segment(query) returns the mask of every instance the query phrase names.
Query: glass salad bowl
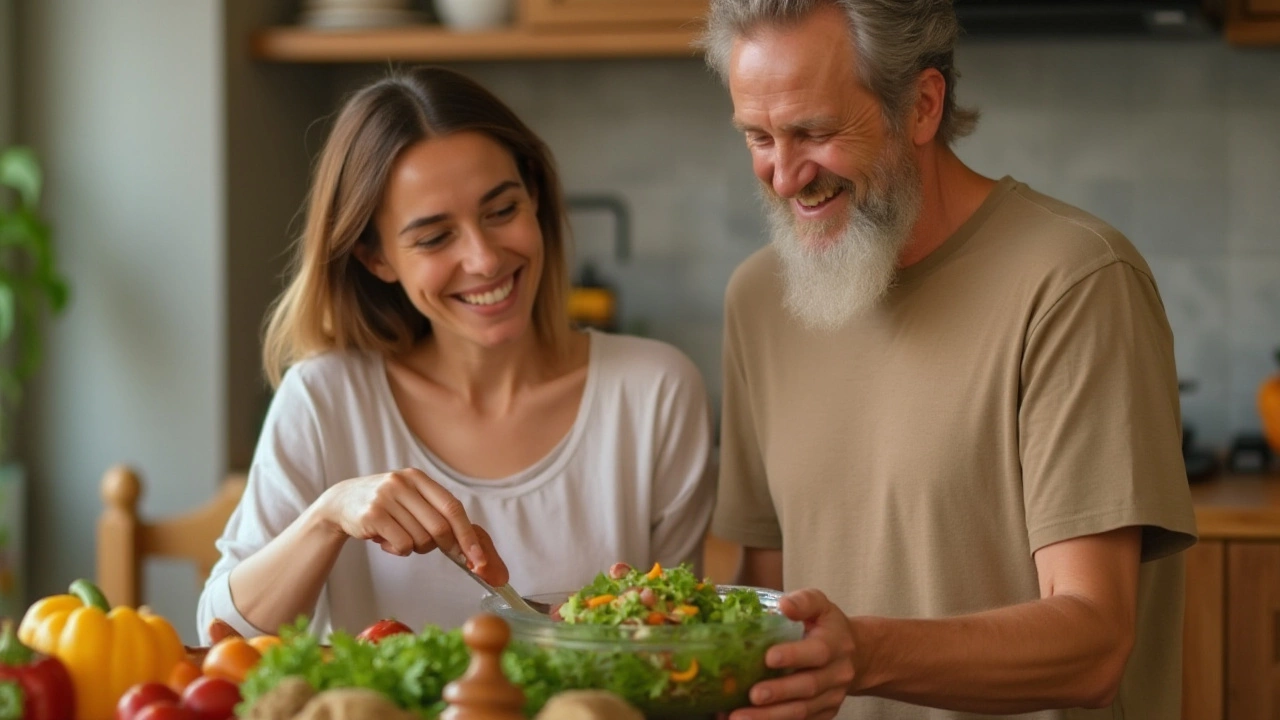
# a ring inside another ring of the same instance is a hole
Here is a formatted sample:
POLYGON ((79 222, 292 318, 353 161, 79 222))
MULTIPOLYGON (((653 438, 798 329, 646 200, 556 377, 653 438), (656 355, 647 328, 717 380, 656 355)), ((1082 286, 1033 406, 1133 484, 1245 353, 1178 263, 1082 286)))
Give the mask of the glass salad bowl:
MULTIPOLYGON (((580 689, 608 690, 622 697, 650 718, 668 720, 702 718, 750 705, 747 693, 754 683, 783 673, 766 667, 765 652, 775 644, 797 640, 803 636, 803 625, 780 614, 776 609, 781 593, 766 589, 717 584, 715 591, 722 598, 732 591, 748 590, 757 594, 766 613, 734 622, 662 625, 571 624, 514 610, 498 595, 490 595, 481 600, 481 610, 503 617, 512 631, 507 653, 519 659, 506 665, 508 674, 517 673, 511 680, 545 697, 563 690, 580 689)), ((529 598, 556 607, 565 602, 571 592, 537 595, 529 598)))

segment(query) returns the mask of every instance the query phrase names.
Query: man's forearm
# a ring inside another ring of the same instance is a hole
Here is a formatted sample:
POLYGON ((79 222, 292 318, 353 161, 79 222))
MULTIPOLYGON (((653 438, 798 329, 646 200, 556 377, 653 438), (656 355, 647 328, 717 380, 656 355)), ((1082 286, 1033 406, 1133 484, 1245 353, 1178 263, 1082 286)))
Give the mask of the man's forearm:
POLYGON ((1110 705, 1132 645, 1132 630, 1119 626, 1082 597, 1061 595, 974 615, 934 620, 911 620, 857 616, 849 620, 855 643, 855 665, 859 674, 853 682, 852 694, 870 694, 917 704, 976 713, 1016 713, 1056 707, 1096 707, 1110 705))

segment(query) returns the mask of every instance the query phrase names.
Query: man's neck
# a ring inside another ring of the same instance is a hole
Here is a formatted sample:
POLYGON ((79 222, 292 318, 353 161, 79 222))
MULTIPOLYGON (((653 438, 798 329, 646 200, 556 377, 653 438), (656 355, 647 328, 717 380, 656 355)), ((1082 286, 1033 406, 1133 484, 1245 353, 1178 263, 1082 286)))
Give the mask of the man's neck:
POLYGON ((996 184, 994 180, 980 175, 965 165, 949 148, 934 143, 918 152, 922 190, 920 214, 910 239, 900 258, 899 267, 908 267, 924 259, 946 242, 980 207, 996 184))

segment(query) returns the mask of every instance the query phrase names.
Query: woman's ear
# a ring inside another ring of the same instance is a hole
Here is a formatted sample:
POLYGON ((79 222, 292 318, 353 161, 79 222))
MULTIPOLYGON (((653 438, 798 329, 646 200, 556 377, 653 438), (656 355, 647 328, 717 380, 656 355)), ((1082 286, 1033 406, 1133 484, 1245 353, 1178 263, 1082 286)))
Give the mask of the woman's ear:
POLYGON ((363 239, 357 242, 353 249, 353 253, 358 261, 366 267, 374 276, 387 283, 394 283, 398 281, 398 277, 393 267, 386 261, 380 245, 375 242, 370 242, 363 239))

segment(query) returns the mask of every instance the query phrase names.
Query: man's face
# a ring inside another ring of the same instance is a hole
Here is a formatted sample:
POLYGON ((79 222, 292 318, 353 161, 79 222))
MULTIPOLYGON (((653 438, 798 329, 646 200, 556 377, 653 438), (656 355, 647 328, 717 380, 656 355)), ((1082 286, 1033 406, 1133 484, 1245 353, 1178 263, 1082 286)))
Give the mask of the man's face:
POLYGON ((811 327, 833 329, 878 301, 892 284, 898 259, 918 215, 920 182, 910 142, 892 133, 883 121, 880 102, 856 77, 856 59, 844 17, 836 8, 825 8, 788 29, 766 28, 736 42, 729 64, 729 87, 735 110, 733 123, 744 132, 769 216, 774 244, 784 265, 788 307, 811 327))

